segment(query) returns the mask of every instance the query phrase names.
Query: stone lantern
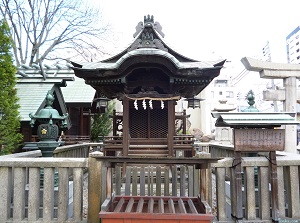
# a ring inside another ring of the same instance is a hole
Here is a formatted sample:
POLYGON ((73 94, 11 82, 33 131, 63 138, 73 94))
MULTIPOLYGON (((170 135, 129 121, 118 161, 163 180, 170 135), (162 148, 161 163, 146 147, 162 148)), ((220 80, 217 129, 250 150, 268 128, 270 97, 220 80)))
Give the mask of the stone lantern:
POLYGON ((200 102, 204 100, 205 99, 203 99, 193 96, 192 98, 188 98, 184 100, 187 101, 188 101, 188 108, 194 108, 192 109, 199 108, 200 108, 200 102))
MULTIPOLYGON (((215 138, 215 140, 221 143, 222 144, 232 144, 233 140, 232 141, 233 137, 232 128, 228 127, 216 127, 215 138)), ((220 101, 219 99, 219 104, 214 108, 213 112, 228 112, 232 111, 236 109, 235 107, 227 104, 227 100, 225 99, 221 99, 220 101)))
POLYGON ((106 113, 108 108, 108 102, 111 100, 105 97, 98 97, 100 98, 96 98, 92 101, 95 102, 96 102, 96 111, 99 111, 100 114, 106 113))
POLYGON ((64 114, 63 116, 60 116, 57 110, 52 107, 53 102, 55 98, 51 91, 48 91, 46 98, 46 107, 40 110, 37 115, 33 115, 30 112, 29 116, 31 119, 30 124, 32 128, 37 120, 40 124, 38 127, 37 134, 40 141, 36 143, 36 147, 41 150, 43 157, 53 157, 53 152, 62 142, 57 141, 59 130, 59 127, 64 128, 67 124, 66 119, 68 116, 68 114, 64 114))

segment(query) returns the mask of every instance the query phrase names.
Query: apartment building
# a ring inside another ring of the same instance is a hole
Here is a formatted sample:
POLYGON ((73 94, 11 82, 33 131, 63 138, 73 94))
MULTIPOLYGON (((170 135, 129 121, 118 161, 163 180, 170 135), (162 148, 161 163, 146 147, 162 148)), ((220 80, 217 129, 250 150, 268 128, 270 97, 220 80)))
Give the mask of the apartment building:
POLYGON ((286 42, 287 58, 287 62, 290 63, 296 63, 300 64, 300 43, 299 45, 300 39, 300 26, 299 26, 293 30, 286 38, 286 42))

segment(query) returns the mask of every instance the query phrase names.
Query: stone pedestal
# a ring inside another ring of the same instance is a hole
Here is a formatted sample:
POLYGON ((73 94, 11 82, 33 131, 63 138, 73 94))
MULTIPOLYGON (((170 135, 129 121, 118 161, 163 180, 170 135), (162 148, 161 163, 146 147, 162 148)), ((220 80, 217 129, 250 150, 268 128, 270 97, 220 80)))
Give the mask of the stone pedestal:
POLYGON ((59 142, 55 141, 50 141, 46 140, 48 141, 32 142, 26 142, 23 148, 23 150, 27 151, 30 150, 41 150, 43 158, 44 157, 53 157, 53 151, 63 143, 64 143, 63 141, 59 142))
POLYGON ((221 143, 222 144, 233 144, 233 137, 232 128, 228 127, 216 127, 215 138, 216 141, 221 143))

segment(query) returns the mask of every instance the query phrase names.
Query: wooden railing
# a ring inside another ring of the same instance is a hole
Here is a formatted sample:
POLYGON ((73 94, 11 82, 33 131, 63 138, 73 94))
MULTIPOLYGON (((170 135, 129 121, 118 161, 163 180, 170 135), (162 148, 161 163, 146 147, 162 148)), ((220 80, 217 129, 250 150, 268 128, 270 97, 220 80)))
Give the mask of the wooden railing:
POLYGON ((66 157, 73 158, 85 158, 89 157, 90 152, 99 151, 102 149, 103 145, 103 143, 101 142, 99 143, 85 143, 70 145, 57 147, 54 151, 53 153, 53 157, 61 157, 68 158, 66 157))
POLYGON ((122 152, 123 150, 123 137, 121 136, 106 136, 104 137, 103 138, 103 151, 105 155, 108 154, 115 154, 117 152, 122 152))
POLYGON ((74 135, 64 135, 62 139, 65 143, 67 145, 71 145, 81 143, 86 143, 90 141, 90 136, 74 135))
POLYGON ((108 197, 108 201, 113 195, 136 196, 148 196, 197 197, 198 194, 201 194, 201 199, 204 203, 207 198, 205 192, 207 191, 208 181, 206 169, 209 168, 208 163, 217 161, 216 159, 195 157, 191 158, 158 157, 150 159, 145 157, 106 157, 100 153, 96 153, 90 155, 89 162, 89 169, 96 169, 100 168, 103 171, 89 171, 89 203, 88 216, 92 218, 90 222, 96 222, 98 217, 95 213, 99 212, 100 206, 108 197), (91 181, 96 182, 100 184, 90 184, 91 181))
MULTIPOLYGON (((123 173, 121 170, 123 166, 123 163, 119 163, 114 169, 112 174, 116 176, 112 186, 116 195, 129 195, 135 196, 139 195, 144 196, 146 195, 151 196, 171 196, 169 195, 176 196, 178 195, 183 196, 197 196, 199 193, 199 171, 195 170, 192 166, 183 165, 179 165, 165 166, 166 164, 161 165, 133 166, 127 166, 125 171, 123 173)), ((143 160, 140 160, 139 164, 143 164, 143 160)))
MULTIPOLYGON (((161 156, 168 156, 168 151, 167 138, 156 138, 152 139, 144 138, 135 138, 129 140, 129 154, 135 155, 139 155, 143 154, 143 152, 150 156, 154 155, 161 156), (146 150, 151 150, 150 155, 146 150)), ((194 135, 177 135, 173 137, 173 142, 174 156, 177 151, 188 151, 192 154, 190 156, 195 156, 194 145, 194 135)), ((123 152, 123 136, 105 136, 103 140, 104 155, 110 154, 108 155, 114 154, 114 152, 123 152)))
MULTIPOLYGON (((271 215, 271 209, 270 204, 271 200, 270 183, 269 178, 270 174, 269 165, 269 160, 265 157, 242 157, 243 181, 244 181, 243 190, 243 219, 240 221, 263 222, 272 222, 271 215)), ((300 156, 293 154, 280 153, 281 155, 277 157, 278 186, 279 190, 278 196, 279 204, 279 214, 282 222, 295 222, 288 219, 293 219, 300 220, 300 192, 299 188, 300 180, 300 156)), ((225 173, 232 168, 233 162, 233 158, 226 158, 217 163, 213 163, 211 167, 215 169, 215 175, 216 179, 213 188, 216 188, 215 194, 216 204, 216 213, 218 221, 227 222, 234 220, 231 215, 235 215, 234 207, 235 205, 231 197, 236 196, 234 188, 235 180, 235 176, 233 172, 225 173), (231 178, 226 180, 225 176, 229 176, 231 178)))

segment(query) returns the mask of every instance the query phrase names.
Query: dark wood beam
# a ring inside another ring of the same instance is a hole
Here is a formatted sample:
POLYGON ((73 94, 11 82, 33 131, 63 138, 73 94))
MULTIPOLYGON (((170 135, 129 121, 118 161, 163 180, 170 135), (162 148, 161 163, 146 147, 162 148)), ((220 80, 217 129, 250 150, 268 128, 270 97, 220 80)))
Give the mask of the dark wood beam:
POLYGON ((125 97, 124 96, 123 103, 123 155, 126 156, 128 155, 129 145, 129 99, 125 97))

